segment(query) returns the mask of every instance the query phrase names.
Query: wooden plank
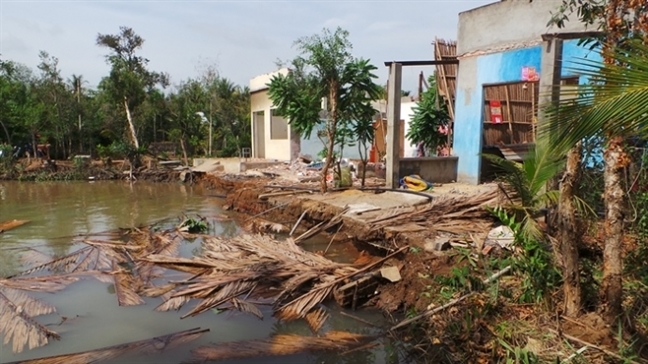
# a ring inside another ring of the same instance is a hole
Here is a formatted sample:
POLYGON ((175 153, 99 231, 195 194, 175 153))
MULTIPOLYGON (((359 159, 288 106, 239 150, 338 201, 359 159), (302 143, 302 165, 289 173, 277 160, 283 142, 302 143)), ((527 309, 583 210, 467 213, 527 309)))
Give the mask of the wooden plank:
POLYGON ((0 222, 0 233, 13 229, 28 223, 31 221, 27 220, 7 220, 9 221, 0 222))
POLYGON ((515 143, 515 137, 514 139, 513 129, 511 121, 514 119, 512 113, 510 99, 509 88, 508 84, 504 86, 505 90, 505 95, 507 107, 508 119, 508 123, 511 143, 515 143))

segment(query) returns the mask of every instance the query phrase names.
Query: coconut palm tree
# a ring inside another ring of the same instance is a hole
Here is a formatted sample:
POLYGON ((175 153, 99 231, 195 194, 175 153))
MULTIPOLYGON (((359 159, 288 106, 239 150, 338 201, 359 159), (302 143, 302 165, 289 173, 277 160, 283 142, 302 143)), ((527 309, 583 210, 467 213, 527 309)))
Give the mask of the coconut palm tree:
POLYGON ((608 322, 614 322, 621 312, 622 298, 622 244, 624 215, 623 208, 626 192, 622 187, 621 173, 630 162, 628 155, 624 152, 623 141, 630 137, 648 137, 648 65, 648 47, 644 42, 633 41, 606 54, 606 59, 613 59, 615 62, 600 62, 589 60, 578 61, 576 67, 578 73, 590 79, 589 83, 572 90, 561 91, 562 96, 571 100, 561 102, 559 106, 548 113, 549 123, 545 131, 550 137, 551 148, 556 156, 564 155, 574 146, 581 141, 593 137, 604 137, 607 145, 604 155, 605 171, 606 238, 604 252, 603 279, 600 295, 603 303, 601 307, 608 322))

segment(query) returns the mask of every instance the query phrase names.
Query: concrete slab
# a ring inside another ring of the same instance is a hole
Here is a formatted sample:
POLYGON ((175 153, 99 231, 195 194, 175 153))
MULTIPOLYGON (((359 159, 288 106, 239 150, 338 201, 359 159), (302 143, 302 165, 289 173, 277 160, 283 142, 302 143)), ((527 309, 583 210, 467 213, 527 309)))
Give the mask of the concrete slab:
POLYGON ((193 167, 199 167, 206 163, 217 162, 223 167, 222 172, 229 173, 233 174, 241 172, 241 159, 236 157, 230 158, 193 158, 193 167))
POLYGON ((224 167, 221 165, 219 161, 210 159, 199 165, 191 168, 193 172, 203 173, 207 173, 217 171, 223 171, 224 167))
POLYGON ((356 205, 366 203, 377 207, 381 209, 386 209, 400 207, 413 206, 428 203, 429 199, 425 197, 411 194, 388 191, 377 194, 371 191, 364 192, 359 190, 346 190, 348 191, 328 193, 324 195, 314 195, 307 198, 324 202, 335 206, 342 207, 349 205, 356 205))

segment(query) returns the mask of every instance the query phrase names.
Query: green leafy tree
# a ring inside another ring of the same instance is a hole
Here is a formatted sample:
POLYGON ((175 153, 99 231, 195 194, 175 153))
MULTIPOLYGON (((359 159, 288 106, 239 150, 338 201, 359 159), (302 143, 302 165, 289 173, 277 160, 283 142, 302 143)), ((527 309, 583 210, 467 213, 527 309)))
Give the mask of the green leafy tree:
POLYGON ((46 138, 53 139, 56 152, 55 154, 66 158, 71 151, 72 132, 69 117, 73 107, 73 103, 71 95, 68 91, 61 75, 61 71, 58 66, 58 59, 44 51, 39 52, 40 61, 38 68, 41 72, 40 76, 36 83, 34 88, 43 106, 43 110, 41 130, 31 130, 34 155, 36 152, 36 142, 35 135, 38 133, 46 138))
POLYGON ((158 85, 164 87, 168 86, 168 78, 166 74, 154 72, 147 69, 149 60, 135 53, 143 46, 144 39, 138 35, 130 27, 120 27, 120 33, 115 35, 107 34, 99 34, 96 40, 97 46, 108 48, 107 62, 111 67, 109 82, 104 83, 104 90, 108 92, 114 103, 123 109, 128 125, 128 133, 130 141, 135 148, 139 148, 136 123, 134 119, 138 108, 145 102, 150 92, 158 85))
POLYGON ((431 150, 436 150, 437 147, 446 143, 448 136, 440 131, 441 128, 447 127, 449 119, 445 103, 439 103, 436 80, 436 76, 432 75, 428 79, 429 88, 421 95, 421 100, 413 109, 413 117, 408 132, 406 136, 410 143, 415 144, 422 142, 425 147, 431 150))
POLYGON ((326 177, 332 164, 335 147, 338 140, 338 130, 341 124, 365 118, 370 102, 380 97, 380 87, 374 81, 377 77, 373 72, 377 69, 367 60, 354 58, 351 53, 352 46, 349 40, 347 31, 337 28, 334 33, 325 28, 321 34, 299 39, 295 44, 300 52, 299 56, 292 61, 292 71, 287 75, 278 75, 272 78, 269 84, 269 95, 280 114, 288 118, 292 129, 301 135, 309 138, 313 130, 323 129, 327 139, 326 153, 327 157, 322 172, 321 189, 324 193, 327 189, 326 177), (320 115, 322 98, 327 100, 324 120, 320 115))

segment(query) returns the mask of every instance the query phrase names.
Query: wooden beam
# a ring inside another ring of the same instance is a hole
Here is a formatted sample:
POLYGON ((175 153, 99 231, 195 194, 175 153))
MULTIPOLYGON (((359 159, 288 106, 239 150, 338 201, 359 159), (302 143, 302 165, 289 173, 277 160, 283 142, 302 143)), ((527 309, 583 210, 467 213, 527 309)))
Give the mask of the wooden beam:
POLYGON ((390 67, 393 63, 397 63, 404 67, 411 66, 429 66, 444 65, 448 65, 459 64, 459 59, 449 59, 445 60, 435 60, 413 61, 388 61, 384 62, 385 67, 390 67))

